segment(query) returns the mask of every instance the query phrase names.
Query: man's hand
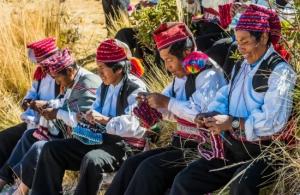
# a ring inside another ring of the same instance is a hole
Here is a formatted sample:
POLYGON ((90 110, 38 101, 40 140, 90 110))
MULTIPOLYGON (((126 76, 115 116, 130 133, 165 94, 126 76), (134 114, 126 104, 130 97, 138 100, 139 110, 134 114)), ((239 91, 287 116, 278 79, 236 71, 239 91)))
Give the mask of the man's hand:
POLYGON ((110 118, 101 114, 97 112, 95 112, 91 110, 87 112, 86 113, 85 118, 88 122, 92 124, 99 123, 105 125, 109 122, 110 118))
POLYGON ((78 112, 77 114, 76 112, 76 118, 79 123, 84 117, 84 114, 82 112, 78 112))
POLYGON ((148 100, 145 98, 151 93, 145 92, 139 92, 136 98, 136 99, 139 105, 141 102, 148 100))
POLYGON ((21 104, 21 106, 24 111, 27 110, 28 107, 30 107, 30 101, 31 103, 32 99, 24 99, 21 104))
POLYGON ((218 112, 210 112, 206 113, 201 113, 197 114, 197 115, 194 120, 194 121, 197 125, 199 127, 205 127, 204 120, 204 118, 212 117, 219 114, 218 112))
POLYGON ((58 110, 53 108, 46 108, 41 111, 41 115, 47 119, 48 120, 52 120, 56 119, 57 114, 58 110))
POLYGON ((170 98, 166 96, 159 93, 152 93, 148 95, 147 95, 146 99, 150 107, 157 109, 160 108, 168 108, 168 103, 169 105, 170 98))
POLYGON ((47 101, 41 100, 33 100, 35 101, 31 101, 30 104, 30 108, 31 108, 36 111, 40 113, 41 111, 47 107, 48 103, 47 101))
POLYGON ((213 134, 219 134, 223 131, 226 131, 232 129, 232 122, 233 118, 231 116, 227 115, 216 115, 216 116, 205 118, 204 119, 204 124, 207 128, 213 132, 213 134))

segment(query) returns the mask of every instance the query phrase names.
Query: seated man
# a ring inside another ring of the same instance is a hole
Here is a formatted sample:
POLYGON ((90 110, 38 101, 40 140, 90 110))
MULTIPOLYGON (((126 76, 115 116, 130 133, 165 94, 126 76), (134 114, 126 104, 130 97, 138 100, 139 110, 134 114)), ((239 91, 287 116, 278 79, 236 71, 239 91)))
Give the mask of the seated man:
MULTIPOLYGON (((0 169, 4 166, 10 155, 13 149, 24 132, 27 129, 35 128, 39 121, 40 116, 38 112, 34 111, 39 105, 37 100, 46 100, 54 99, 58 95, 60 90, 60 86, 56 84, 55 80, 48 74, 48 70, 46 66, 43 66, 39 63, 57 52, 58 49, 55 43, 55 39, 51 38, 47 38, 32 43, 27 46, 29 53, 28 57, 32 62, 37 64, 36 70, 34 74, 34 80, 32 84, 31 88, 27 93, 23 100, 21 105, 25 112, 21 113, 21 119, 23 123, 17 125, 4 130, 0 132, 0 169)), ((0 182, 0 192, 3 186, 7 182, 0 182)))
POLYGON ((177 130, 173 135, 172 145, 167 147, 159 148, 138 154, 126 160, 119 170, 106 194, 109 195, 117 195, 124 194, 133 195, 137 194, 150 195, 154 195, 164 194, 171 185, 173 180, 177 173, 187 165, 187 160, 185 157, 187 151, 196 151, 200 137, 198 128, 192 123, 198 112, 206 112, 208 105, 212 100, 219 88, 226 84, 223 74, 216 63, 209 58, 204 53, 198 52, 202 58, 195 60, 201 64, 198 72, 194 74, 189 74, 183 66, 183 61, 193 54, 196 48, 193 37, 186 25, 182 23, 164 23, 155 31, 153 36, 161 57, 165 64, 166 69, 174 75, 174 80, 166 88, 162 94, 158 93, 152 93, 146 96, 139 96, 140 99, 145 99, 152 108, 156 108, 163 112, 164 119, 175 121, 178 123, 177 130))
POLYGON ((197 194, 206 194, 219 189, 230 182, 230 194, 236 195, 245 194, 250 195, 259 194, 259 190, 272 182, 274 170, 269 159, 262 155, 262 149, 272 143, 272 138, 280 133, 288 122, 292 108, 292 99, 293 91, 296 79, 296 74, 292 68, 274 49, 272 45, 279 41, 281 28, 279 19, 276 13, 270 10, 254 5, 250 5, 244 13, 242 14, 236 27, 236 38, 239 50, 243 56, 244 60, 236 64, 229 84, 220 89, 215 99, 208 107, 208 112, 216 112, 220 114, 208 118, 205 114, 201 114, 195 119, 199 124, 204 125, 216 134, 222 134, 227 141, 224 144, 225 157, 226 161, 222 159, 211 159, 213 160, 200 159, 192 163, 177 175, 173 183, 170 195, 197 194), (220 169, 233 164, 236 165, 229 168, 220 169))
POLYGON ((62 51, 59 51, 44 61, 40 62, 43 66, 48 66, 51 76, 66 89, 64 96, 64 98, 41 102, 38 103, 42 105, 39 110, 42 115, 38 129, 32 129, 25 132, 19 141, 7 162, 7 166, 3 167, 0 172, 0 176, 5 182, 13 181, 13 173, 17 175, 17 176, 22 182, 15 194, 22 194, 28 192, 28 187, 31 186, 37 161, 42 147, 48 140, 59 139, 64 136, 69 137, 69 129, 76 121, 76 113, 79 111, 85 111, 89 110, 96 97, 96 90, 101 82, 98 76, 82 68, 78 67, 74 60, 70 55, 68 50, 66 49, 62 51), (46 119, 50 122, 45 125, 43 123, 46 119))
POLYGON ((44 147, 41 153, 37 168, 34 182, 32 188, 32 194, 54 195, 58 194, 62 194, 62 181, 65 170, 80 170, 80 176, 79 183, 74 194, 82 195, 83 194, 96 195, 103 178, 103 173, 116 171, 127 157, 138 151, 142 151, 145 144, 144 136, 145 128, 141 127, 138 119, 132 115, 133 108, 136 106, 136 97, 139 92, 146 92, 146 85, 139 79, 128 72, 132 69, 128 58, 130 51, 128 47, 123 43, 115 39, 109 39, 99 44, 97 52, 97 56, 98 71, 103 83, 98 89, 97 94, 97 98, 91 110, 78 116, 80 118, 82 117, 90 123, 105 127, 106 133, 97 132, 102 135, 103 141, 101 138, 91 143, 92 138, 96 138, 98 134, 94 133, 91 137, 85 135, 85 140, 89 139, 88 143, 82 139, 83 136, 77 131, 77 127, 72 131, 75 138, 48 142, 44 147))

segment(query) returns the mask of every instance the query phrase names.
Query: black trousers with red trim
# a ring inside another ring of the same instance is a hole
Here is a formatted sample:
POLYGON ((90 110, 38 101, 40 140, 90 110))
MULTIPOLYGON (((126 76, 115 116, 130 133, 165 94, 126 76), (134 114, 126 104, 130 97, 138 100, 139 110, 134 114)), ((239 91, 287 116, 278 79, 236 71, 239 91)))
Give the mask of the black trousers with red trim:
MULTIPOLYGON (((258 195, 261 188, 270 184, 271 184, 274 178, 274 170, 269 164, 268 159, 263 158, 258 160, 250 160, 261 154, 262 145, 260 145, 247 142, 241 142, 234 139, 227 133, 225 136, 231 144, 224 142, 225 145, 227 161, 216 159, 210 160, 200 159, 192 163, 177 175, 172 185, 170 195, 180 195, 207 194, 219 189, 230 182, 230 194, 235 195, 258 195), (224 168, 225 166, 237 164, 230 168, 224 168), (246 162, 241 164, 236 163, 246 162)), ((263 145, 267 145, 271 143, 267 141, 263 145)))
POLYGON ((148 195, 154 195, 164 194, 171 186, 175 177, 179 172, 185 168, 192 158, 191 157, 195 152, 198 144, 196 142, 189 140, 181 140, 178 136, 173 138, 172 146, 157 149, 144 152, 136 155, 127 159, 123 164, 116 175, 115 175, 114 179, 106 193, 106 195, 141 195, 139 194, 148 195))
POLYGON ((103 178, 103 173, 112 172, 117 170, 125 159, 135 151, 125 143, 121 137, 105 134, 103 134, 104 143, 97 145, 86 145, 75 139, 68 139, 52 141, 45 144, 42 150, 38 163, 32 187, 31 195, 56 195, 63 194, 62 183, 65 170, 71 170, 76 171, 80 170, 80 178, 74 195, 96 195, 103 178))

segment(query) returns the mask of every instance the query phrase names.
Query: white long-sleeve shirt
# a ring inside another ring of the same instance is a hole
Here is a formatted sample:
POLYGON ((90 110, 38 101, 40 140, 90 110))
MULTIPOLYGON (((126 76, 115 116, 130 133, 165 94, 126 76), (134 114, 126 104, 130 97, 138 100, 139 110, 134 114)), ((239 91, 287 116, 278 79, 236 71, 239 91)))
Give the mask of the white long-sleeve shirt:
POLYGON ((101 95, 101 87, 99 87, 96 93, 96 100, 92 106, 93 110, 105 116, 112 117, 106 126, 107 133, 117 135, 123 137, 127 137, 142 138, 146 129, 140 126, 139 120, 133 114, 133 108, 137 106, 136 98, 139 92, 146 92, 146 85, 139 79, 133 75, 129 75, 129 79, 140 87, 134 91, 127 97, 128 105, 125 109, 125 114, 120 116, 116 116, 117 104, 117 100, 121 89, 123 85, 123 80, 118 84, 116 86, 110 85, 108 89, 104 103, 103 107, 102 109, 100 104, 101 100, 100 93, 101 95))
POLYGON ((292 109, 292 93, 296 80, 296 75, 290 65, 285 62, 278 64, 271 74, 268 81, 268 91, 260 93, 255 91, 252 83, 253 77, 258 69, 263 60, 270 56, 274 52, 274 48, 271 46, 259 62, 252 68, 245 60, 242 64, 239 72, 235 78, 234 84, 230 83, 219 90, 215 99, 209 106, 208 110, 219 112, 219 113, 244 118, 245 120, 245 133, 247 141, 258 141, 260 136, 270 136, 280 131, 284 126, 288 120, 292 109), (228 102, 229 90, 231 85, 233 85, 230 100, 229 111, 228 108, 228 102))
MULTIPOLYGON (((47 101, 55 98, 55 81, 51 76, 47 74, 46 77, 41 80, 39 90, 38 89, 38 81, 33 81, 31 88, 23 99, 42 100, 43 100, 47 101)), ((20 117, 22 121, 26 122, 28 124, 28 128, 35 128, 39 122, 40 116, 38 113, 31 109, 28 109, 22 113, 20 117)))
POLYGON ((209 104, 213 99, 220 88, 226 84, 226 79, 225 81, 224 75, 221 70, 215 68, 211 68, 203 71, 197 76, 195 82, 196 86, 196 90, 189 99, 186 97, 185 86, 186 81, 188 77, 179 78, 175 77, 174 90, 177 97, 172 97, 172 87, 173 83, 170 84, 164 89, 163 94, 171 98, 168 105, 168 111, 163 111, 163 116, 165 119, 173 121, 175 116, 179 117, 190 122, 194 122, 196 115, 200 113, 206 112, 209 104))

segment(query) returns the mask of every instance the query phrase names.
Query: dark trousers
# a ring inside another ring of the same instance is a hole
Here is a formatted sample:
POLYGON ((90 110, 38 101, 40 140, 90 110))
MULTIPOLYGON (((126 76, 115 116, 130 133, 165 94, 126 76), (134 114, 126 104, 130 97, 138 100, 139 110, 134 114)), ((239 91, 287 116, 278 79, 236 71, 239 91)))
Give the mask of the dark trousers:
POLYGON ((215 159, 210 161, 204 159, 200 159, 192 163, 177 175, 171 189, 170 195, 183 195, 204 194, 212 192, 219 189, 229 182, 233 178, 237 177, 230 185, 230 194, 237 195, 259 195, 259 189, 271 183, 271 175, 274 171, 272 167, 269 166, 266 159, 257 160, 221 170, 217 171, 213 170, 219 169, 225 166, 244 161, 251 160, 251 157, 256 157, 261 153, 260 146, 255 144, 247 143, 242 143, 233 139, 227 134, 227 138, 232 144, 231 146, 225 143, 226 151, 229 161, 215 159))
POLYGON ((188 163, 186 156, 189 152, 193 152, 197 145, 197 143, 190 141, 180 141, 178 137, 173 140, 172 146, 164 148, 160 148, 155 150, 151 150, 131 157, 125 161, 116 175, 114 179, 106 193, 106 195, 124 195, 122 194, 131 195, 137 194, 150 195, 156 194, 154 195, 164 194, 168 188, 170 188, 177 173, 186 167, 188 163))
POLYGON ((21 123, 17 125, 4 130, 0 132, 0 168, 3 166, 8 159, 13 149, 24 132, 27 128, 27 124, 25 123, 21 123))
POLYGON ((96 195, 102 180, 102 173, 116 171, 122 163, 127 157, 128 148, 126 144, 120 137, 104 134, 103 136, 104 142, 100 145, 86 145, 75 139, 71 139, 52 141, 48 142, 44 147, 41 153, 36 172, 32 188, 32 195, 51 195, 62 194, 62 182, 65 170, 71 170, 78 171, 80 168, 80 180, 75 193, 79 195, 96 195))
MULTIPOLYGON (((24 167, 24 162, 28 165, 32 163, 28 162, 34 159, 30 158, 25 158, 25 157, 28 152, 31 154, 36 153, 33 151, 29 152, 33 144, 38 141, 37 139, 32 136, 32 134, 34 131, 34 129, 32 129, 24 132, 24 133, 14 148, 9 158, 3 166, 0 171, 0 178, 4 180, 9 183, 13 183, 13 176, 14 174, 12 169, 16 168, 14 167, 19 167, 15 170, 21 175, 17 175, 20 176, 24 174, 20 168, 26 169, 25 165, 24 167)), ((26 177, 25 177, 23 178, 28 178, 26 177)))

